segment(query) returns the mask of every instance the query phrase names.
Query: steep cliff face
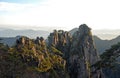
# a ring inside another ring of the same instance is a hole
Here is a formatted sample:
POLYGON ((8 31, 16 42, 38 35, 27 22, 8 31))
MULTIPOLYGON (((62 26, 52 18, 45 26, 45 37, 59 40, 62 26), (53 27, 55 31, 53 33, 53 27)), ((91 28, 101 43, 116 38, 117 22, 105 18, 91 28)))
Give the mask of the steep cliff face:
POLYGON ((91 29, 86 25, 84 24, 80 26, 78 30, 78 31, 73 34, 73 37, 70 50, 69 54, 69 58, 67 59, 68 65, 67 63, 68 70, 70 74, 71 78, 92 78, 90 77, 95 78, 101 78, 101 71, 94 72, 94 74, 90 72, 92 72, 96 69, 93 68, 90 68, 90 66, 98 61, 99 59, 97 52, 95 48, 94 43, 92 38, 91 29))
POLYGON ((64 56, 63 57, 65 58, 66 62, 66 68, 70 76, 70 78, 103 78, 101 74, 101 70, 97 71, 98 72, 94 72, 95 70, 95 68, 90 68, 91 65, 95 63, 99 60, 99 57, 95 48, 94 43, 92 37, 91 29, 86 25, 84 24, 79 27, 78 31, 76 31, 73 35, 72 37, 68 32, 60 31, 56 31, 56 30, 52 33, 50 34, 49 39, 49 44, 55 47, 59 50, 63 52, 64 56))

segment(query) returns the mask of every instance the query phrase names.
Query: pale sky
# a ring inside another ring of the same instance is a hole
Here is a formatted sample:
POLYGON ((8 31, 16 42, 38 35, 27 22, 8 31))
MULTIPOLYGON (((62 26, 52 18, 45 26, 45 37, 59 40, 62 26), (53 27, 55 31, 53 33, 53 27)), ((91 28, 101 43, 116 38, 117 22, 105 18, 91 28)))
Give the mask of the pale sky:
MULTIPOLYGON (((73 28, 77 27, 81 24, 85 23, 86 24, 93 29, 120 29, 120 0, 0 0, 0 27, 2 26, 9 25, 13 25, 13 27, 20 28, 27 28, 31 29, 34 28, 38 29, 40 27, 46 27, 50 28, 51 27, 57 28, 62 28, 66 30, 69 30, 73 28)), ((12 26, 11 27, 12 29, 12 26)))

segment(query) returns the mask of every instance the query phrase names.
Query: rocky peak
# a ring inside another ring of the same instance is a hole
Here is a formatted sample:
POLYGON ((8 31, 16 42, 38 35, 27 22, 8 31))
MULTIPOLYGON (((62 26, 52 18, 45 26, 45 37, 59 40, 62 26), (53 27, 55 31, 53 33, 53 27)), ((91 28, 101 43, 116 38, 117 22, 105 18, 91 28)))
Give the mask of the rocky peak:
POLYGON ((79 26, 78 32, 79 32, 83 35, 85 35, 86 33, 86 35, 90 33, 91 33, 91 28, 90 28, 85 24, 83 24, 79 26))
POLYGON ((27 45, 31 45, 32 41, 32 40, 27 37, 23 36, 21 37, 20 38, 16 40, 16 45, 21 45, 22 46, 27 45))
POLYGON ((80 24, 78 31, 75 32, 73 36, 73 41, 74 43, 76 38, 77 41, 79 46, 80 44, 88 46, 89 44, 93 44, 94 45, 93 39, 92 36, 91 28, 89 28, 86 24, 82 24, 81 26, 80 24))
POLYGON ((94 74, 90 73, 92 72, 96 69, 92 68, 90 68, 90 66, 98 61, 99 59, 97 52, 95 48, 91 32, 91 30, 87 25, 83 24, 79 27, 78 31, 76 31, 73 35, 72 41, 71 43, 70 52, 67 54, 69 55, 67 60, 67 64, 68 70, 70 74, 70 77, 73 78, 101 78, 101 70, 98 71, 94 74))
POLYGON ((64 47, 70 45, 71 39, 72 38, 70 34, 69 33, 69 32, 61 30, 56 31, 58 30, 54 30, 54 32, 52 34, 51 32, 48 38, 48 44, 49 46, 53 46, 62 51, 65 50, 62 48, 66 48, 64 47))
POLYGON ((41 46, 45 46, 45 41, 43 37, 37 37, 35 41, 35 44, 37 44, 41 46))

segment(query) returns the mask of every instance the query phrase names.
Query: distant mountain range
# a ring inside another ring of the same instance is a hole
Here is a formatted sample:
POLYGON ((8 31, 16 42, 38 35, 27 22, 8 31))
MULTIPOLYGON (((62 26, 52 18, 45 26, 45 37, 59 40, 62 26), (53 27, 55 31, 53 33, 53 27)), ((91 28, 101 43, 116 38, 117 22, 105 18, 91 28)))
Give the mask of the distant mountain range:
MULTIPOLYGON (((51 31, 53 30, 50 30, 55 28, 46 28, 46 29, 45 31, 45 27, 41 28, 42 29, 38 28, 37 30, 27 29, 29 28, 24 28, 24 30, 22 29, 18 29, 20 28, 16 29, 6 28, 2 27, 2 29, 0 26, 0 37, 11 37, 22 36, 26 36, 30 38, 36 38, 38 35, 40 37, 41 36, 45 38, 46 39, 51 31)), ((104 40, 107 40, 105 39, 109 40, 113 39, 120 35, 120 30, 107 30, 103 29, 105 30, 92 30, 93 35, 95 35, 104 40)), ((71 34, 72 34, 79 29, 77 28, 75 28, 69 31, 71 34)))
POLYGON ((7 29, 3 29, 1 30, 0 31, 0 37, 11 37, 22 36, 26 36, 30 38, 36 38, 38 35, 40 37, 41 36, 45 38, 46 39, 50 32, 41 30, 19 30, 7 29))

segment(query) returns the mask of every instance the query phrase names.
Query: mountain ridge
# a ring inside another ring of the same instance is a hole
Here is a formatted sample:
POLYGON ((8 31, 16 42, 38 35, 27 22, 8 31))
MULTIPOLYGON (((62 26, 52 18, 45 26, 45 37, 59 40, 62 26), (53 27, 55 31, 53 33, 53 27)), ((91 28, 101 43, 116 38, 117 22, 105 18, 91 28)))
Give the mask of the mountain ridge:
POLYGON ((9 48, 7 45, 6 48, 1 43, 0 46, 0 55, 4 54, 3 55, 1 59, 0 57, 1 62, 0 60, 1 66, 0 71, 4 70, 0 75, 2 77, 8 77, 17 78, 15 77, 24 78, 39 78, 37 77, 44 78, 88 78, 104 78, 104 74, 103 74, 101 69, 95 72, 96 68, 90 66, 100 60, 99 55, 94 45, 93 36, 92 38, 91 28, 90 28, 85 24, 83 24, 79 26, 79 30, 74 33, 74 35, 69 34, 69 32, 61 30, 54 30, 48 37, 48 43, 46 43, 44 38, 42 37, 38 37, 35 39, 31 39, 25 36, 22 36, 16 40, 16 44, 12 47, 9 48), (9 72, 9 71, 13 71, 14 72, 9 72))
POLYGON ((100 54, 103 54, 101 53, 105 52, 105 50, 109 49, 112 45, 117 44, 119 41, 120 43, 120 36, 118 36, 115 38, 111 40, 103 40, 96 36, 93 36, 96 47, 100 54))

